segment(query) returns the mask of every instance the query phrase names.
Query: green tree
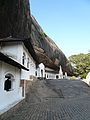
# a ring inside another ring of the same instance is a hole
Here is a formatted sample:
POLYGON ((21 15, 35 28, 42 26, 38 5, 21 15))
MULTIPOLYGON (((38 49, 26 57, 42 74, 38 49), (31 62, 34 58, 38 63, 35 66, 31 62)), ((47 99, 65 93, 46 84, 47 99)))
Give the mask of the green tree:
POLYGON ((70 62, 71 62, 74 67, 75 71, 74 69, 74 73, 76 76, 80 76, 81 78, 85 78, 88 72, 90 72, 90 51, 88 54, 84 54, 82 53, 77 55, 73 55, 69 57, 70 62))

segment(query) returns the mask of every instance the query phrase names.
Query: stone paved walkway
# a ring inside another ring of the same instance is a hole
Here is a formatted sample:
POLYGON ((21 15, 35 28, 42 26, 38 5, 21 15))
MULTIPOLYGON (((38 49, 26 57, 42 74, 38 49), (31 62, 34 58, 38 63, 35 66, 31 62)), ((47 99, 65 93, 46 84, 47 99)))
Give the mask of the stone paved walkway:
POLYGON ((48 80, 44 81, 37 81, 33 87, 32 86, 31 92, 28 96, 26 102, 22 106, 18 108, 18 110, 11 115, 5 118, 2 119, 5 120, 90 120, 90 89, 86 84, 79 80, 76 81, 72 80, 51 80, 47 81, 48 80))

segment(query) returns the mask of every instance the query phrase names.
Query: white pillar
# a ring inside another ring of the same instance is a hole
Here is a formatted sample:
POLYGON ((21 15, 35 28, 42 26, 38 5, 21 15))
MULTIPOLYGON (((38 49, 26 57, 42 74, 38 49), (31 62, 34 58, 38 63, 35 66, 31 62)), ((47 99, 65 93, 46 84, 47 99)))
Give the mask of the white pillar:
POLYGON ((61 80, 63 77, 63 73, 61 65, 60 66, 59 75, 61 80))

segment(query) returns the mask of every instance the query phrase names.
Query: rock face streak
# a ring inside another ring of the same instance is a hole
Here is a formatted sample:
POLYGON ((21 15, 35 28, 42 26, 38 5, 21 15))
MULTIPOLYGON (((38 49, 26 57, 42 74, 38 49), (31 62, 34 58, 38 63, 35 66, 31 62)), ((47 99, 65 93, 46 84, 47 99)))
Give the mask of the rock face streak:
POLYGON ((64 54, 58 47, 51 38, 48 37, 44 32, 34 17, 32 15, 32 19, 31 32, 31 37, 32 43, 36 52, 37 55, 39 59, 39 62, 43 62, 47 67, 50 67, 55 69, 59 69, 60 64, 61 65, 64 72, 67 72, 69 75, 72 74, 73 70, 72 72, 72 68, 69 62, 64 54))
POLYGON ((72 74, 72 68, 69 62, 63 53, 57 46, 53 41, 53 40, 48 37, 44 32, 36 20, 30 13, 30 9, 29 0, 0 0, 0 38, 8 37, 11 36, 17 38, 31 38, 32 44, 36 53, 36 54, 38 58, 39 63, 43 62, 47 67, 54 68, 54 69, 59 70, 59 66, 61 65, 64 72, 67 72, 68 74, 72 74))

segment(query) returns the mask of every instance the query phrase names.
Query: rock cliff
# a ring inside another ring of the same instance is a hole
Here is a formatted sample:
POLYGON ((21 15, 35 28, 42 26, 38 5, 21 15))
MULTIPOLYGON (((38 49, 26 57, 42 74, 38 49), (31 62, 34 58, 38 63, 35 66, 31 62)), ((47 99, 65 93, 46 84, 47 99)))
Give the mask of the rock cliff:
POLYGON ((29 0, 0 0, 0 38, 12 36, 12 37, 23 38, 30 37, 31 27, 30 9, 29 0))
POLYGON ((32 19, 31 32, 31 37, 32 43, 34 47, 34 48, 39 60, 39 62, 41 62, 45 64, 45 66, 56 69, 58 70, 60 65, 62 66, 63 71, 69 73, 67 74, 72 74, 73 70, 72 72, 72 68, 69 62, 63 52, 62 52, 51 38, 49 38, 49 36, 45 34, 45 33, 40 26, 34 17, 32 15, 32 19))
POLYGON ((36 20, 30 13, 30 9, 29 0, 0 0, 0 38, 3 38, 11 36, 15 38, 32 38, 30 39, 31 41, 35 51, 38 58, 39 63, 43 62, 47 67, 54 68, 55 70, 59 70, 59 66, 61 65, 64 72, 67 72, 68 74, 72 74, 72 68, 69 62, 65 56, 64 54, 53 41, 53 40, 46 35, 36 20))

